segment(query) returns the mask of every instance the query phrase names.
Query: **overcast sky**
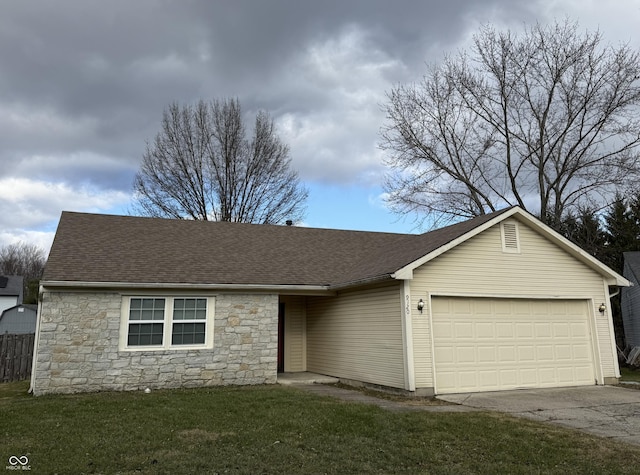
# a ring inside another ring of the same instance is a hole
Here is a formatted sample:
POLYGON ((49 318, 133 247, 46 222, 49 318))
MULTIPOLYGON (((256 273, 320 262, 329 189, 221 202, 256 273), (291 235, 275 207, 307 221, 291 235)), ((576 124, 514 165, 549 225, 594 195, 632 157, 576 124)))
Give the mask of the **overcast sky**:
POLYGON ((130 208, 132 183, 146 143, 158 132, 162 111, 170 102, 193 103, 200 99, 238 97, 247 115, 264 108, 274 117, 281 137, 290 145, 292 164, 311 191, 305 226, 408 232, 414 231, 414 221, 389 214, 382 199, 383 154, 377 147, 379 128, 385 123, 381 107, 391 86, 420 79, 427 63, 440 61, 444 54, 464 48, 480 25, 489 22, 500 28, 521 29, 524 23, 547 23, 567 16, 585 29, 600 29, 610 43, 628 42, 639 48, 640 0, 485 0, 396 0, 392 1, 212 0, 75 0, 0 0, 0 245, 22 240, 48 248, 62 210, 125 214, 130 208))

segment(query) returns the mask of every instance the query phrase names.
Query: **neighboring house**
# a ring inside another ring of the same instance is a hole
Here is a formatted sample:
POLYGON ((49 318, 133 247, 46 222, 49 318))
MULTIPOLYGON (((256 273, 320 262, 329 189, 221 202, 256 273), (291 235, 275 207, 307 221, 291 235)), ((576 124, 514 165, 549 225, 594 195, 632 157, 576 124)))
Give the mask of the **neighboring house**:
POLYGON ((624 260, 624 266, 623 275, 634 285, 627 288, 623 288, 621 294, 621 304, 626 347, 640 347, 640 252, 623 252, 624 260))
POLYGON ((0 276, 0 313, 7 309, 23 303, 23 276, 0 276))
POLYGON ((65 392, 276 383, 278 372, 308 371, 424 395, 448 393, 617 383, 619 376, 609 294, 630 282, 516 206, 421 235, 416 235, 69 213, 62 215, 41 283, 39 318, 31 386, 34 394, 65 392))
POLYGON ((7 333, 14 334, 35 333, 36 327, 37 305, 20 304, 5 310, 0 315, 0 335, 7 333))

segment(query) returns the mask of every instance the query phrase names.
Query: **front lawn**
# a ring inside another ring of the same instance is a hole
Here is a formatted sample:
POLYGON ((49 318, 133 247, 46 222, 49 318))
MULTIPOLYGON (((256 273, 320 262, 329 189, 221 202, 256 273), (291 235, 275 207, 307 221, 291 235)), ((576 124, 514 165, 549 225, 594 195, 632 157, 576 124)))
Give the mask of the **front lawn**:
POLYGON ((621 378, 620 382, 622 383, 630 381, 636 382, 640 382, 640 370, 635 368, 628 367, 624 367, 620 367, 621 374, 621 378))
POLYGON ((422 412, 392 413, 373 406, 346 403, 316 396, 292 387, 269 386, 157 391, 147 394, 141 392, 32 397, 23 394, 28 385, 9 383, 0 386, 0 469, 12 457, 28 456, 31 473, 120 473, 124 474, 259 473, 295 474, 300 473, 456 473, 636 473, 640 463, 640 448, 595 437, 550 425, 545 425, 492 413, 442 413, 422 412))

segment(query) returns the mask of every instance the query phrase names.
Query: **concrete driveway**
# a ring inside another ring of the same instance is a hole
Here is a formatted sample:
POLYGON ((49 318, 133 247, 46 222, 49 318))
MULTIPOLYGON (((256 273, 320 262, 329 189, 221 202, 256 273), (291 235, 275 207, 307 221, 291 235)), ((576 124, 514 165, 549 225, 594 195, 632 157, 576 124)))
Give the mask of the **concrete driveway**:
POLYGON ((449 395, 437 396, 442 400, 475 408, 503 412, 533 420, 553 423, 587 432, 597 436, 615 439, 629 443, 640 445, 640 390, 611 386, 586 386, 582 387, 522 390, 449 395))

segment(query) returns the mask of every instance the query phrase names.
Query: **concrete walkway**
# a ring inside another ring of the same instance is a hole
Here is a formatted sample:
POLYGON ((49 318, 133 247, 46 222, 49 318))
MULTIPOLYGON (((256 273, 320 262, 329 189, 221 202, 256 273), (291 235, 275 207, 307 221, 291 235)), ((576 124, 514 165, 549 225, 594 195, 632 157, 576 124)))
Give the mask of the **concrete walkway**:
POLYGON ((438 399, 462 405, 470 408, 503 412, 516 416, 543 422, 552 423, 580 430, 597 436, 614 439, 633 444, 640 445, 640 391, 612 386, 585 386, 581 387, 522 390, 448 395, 438 396, 438 399))

